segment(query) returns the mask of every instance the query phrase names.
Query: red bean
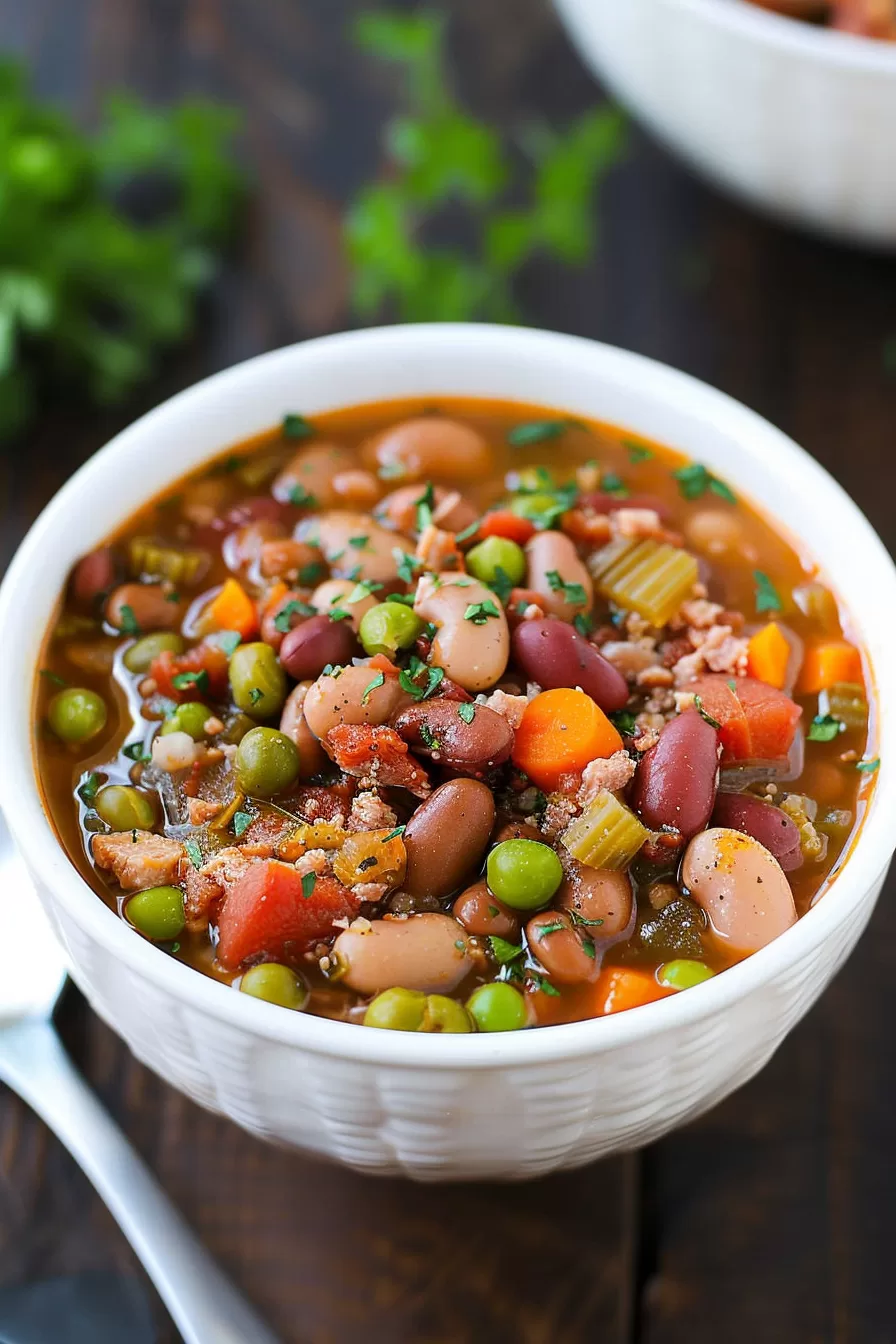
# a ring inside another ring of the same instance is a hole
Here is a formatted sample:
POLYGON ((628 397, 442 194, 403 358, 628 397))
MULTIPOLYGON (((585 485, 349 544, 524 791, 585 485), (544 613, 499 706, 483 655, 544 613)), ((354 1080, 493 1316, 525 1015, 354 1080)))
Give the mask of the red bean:
POLYGON ((283 506, 271 496, 259 496, 246 499, 231 507, 226 516, 227 524, 231 527, 240 527, 253 522, 265 521, 279 523, 283 521, 283 506))
POLYGON ((803 862, 799 829, 791 818, 781 809, 749 794, 719 793, 712 815, 713 826, 731 829, 750 835, 771 852, 785 873, 799 868, 803 862))
POLYGON ((360 647, 348 622, 335 622, 325 615, 319 615, 310 618, 284 636, 280 649, 280 662, 288 674, 297 681, 316 679, 327 665, 348 665, 352 658, 360 654, 360 647))
POLYGON ((91 603, 111 589, 115 582, 116 570, 113 553, 110 547, 102 547, 82 558, 75 567, 71 582, 72 594, 76 600, 86 604, 91 603))
POLYGON ((439 786, 415 812, 408 823, 403 837, 407 854, 407 867, 403 888, 415 897, 425 896, 445 897, 456 891, 467 878, 478 869, 487 849, 495 818, 495 804, 491 790, 481 782, 463 778, 451 780, 439 786))
POLYGON ((536 915, 526 924, 526 934, 529 947, 554 982, 562 984, 577 984, 595 980, 601 968, 594 941, 588 929, 577 930, 567 912, 551 910, 536 915))
POLYGON ((545 689, 580 688, 606 712, 621 710, 627 703, 629 694, 624 676, 568 623, 554 619, 522 621, 512 635, 512 657, 527 676, 545 689))
POLYGON ((469 722, 461 713, 462 706, 454 700, 438 698, 406 708, 394 721, 394 727, 413 750, 463 774, 478 776, 509 759, 515 735, 509 723, 499 714, 483 705, 469 706, 469 722))
POLYGON ((719 746, 717 731, 694 709, 684 712, 665 725, 657 743, 640 761, 632 786, 631 802, 647 825, 657 830, 667 827, 674 828, 687 838, 706 827, 712 813, 717 791, 719 746))
POLYGON ((520 934, 520 922, 518 914, 501 903, 490 891, 485 880, 481 880, 463 892, 455 901, 453 907, 454 916, 470 934, 481 936, 497 936, 516 943, 520 934))

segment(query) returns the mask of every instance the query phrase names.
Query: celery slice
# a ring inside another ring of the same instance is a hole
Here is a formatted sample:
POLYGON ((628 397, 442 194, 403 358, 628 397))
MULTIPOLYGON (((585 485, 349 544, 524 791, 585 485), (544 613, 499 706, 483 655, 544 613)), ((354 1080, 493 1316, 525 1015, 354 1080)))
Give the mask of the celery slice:
POLYGON ((584 813, 570 824, 560 838, 572 857, 592 867, 606 869, 624 869, 648 838, 649 832, 635 816, 612 792, 603 789, 584 813))
POLYGON ((673 617, 690 594, 698 578, 697 558, 679 548, 647 539, 637 542, 619 540, 604 548, 593 557, 589 566, 600 592, 623 609, 636 612, 657 627, 663 626, 673 617))
POLYGON ((159 545, 150 538, 138 536, 131 539, 129 546, 129 565, 131 573, 135 578, 146 577, 166 580, 175 584, 191 585, 199 579, 208 565, 208 555, 205 551, 184 549, 159 545))
POLYGON ((822 691, 819 698, 820 713, 829 714, 843 723, 849 728, 865 729, 868 721, 869 709, 863 686, 852 683, 835 683, 826 690, 822 691))

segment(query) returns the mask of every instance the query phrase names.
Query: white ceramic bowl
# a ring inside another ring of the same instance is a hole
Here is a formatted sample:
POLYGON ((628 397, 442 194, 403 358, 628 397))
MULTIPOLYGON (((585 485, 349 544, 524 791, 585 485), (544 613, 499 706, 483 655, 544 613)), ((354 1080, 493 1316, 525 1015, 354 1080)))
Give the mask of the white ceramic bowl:
POLYGON ((555 4, 584 60, 650 130, 710 179, 752 204, 831 236, 877 246, 896 246, 896 188, 892 144, 896 115, 896 44, 856 37, 788 19, 739 0, 555 0, 555 4))
POLYGON ((714 980, 668 1000, 607 1019, 505 1035, 431 1036, 376 1031, 282 1011, 209 980, 136 937, 83 881, 58 844, 38 798, 31 746, 32 689, 40 643, 71 565, 150 496, 236 440, 265 429, 290 408, 309 414, 354 403, 413 395, 462 394, 516 398, 608 420, 682 449, 722 474, 802 537, 848 604, 880 685, 896 685, 896 632, 885 615, 896 611, 896 574, 884 548, 855 506, 817 464, 769 424, 717 391, 642 357, 575 338, 507 327, 435 325, 372 330, 325 338, 262 356, 199 384, 145 416, 89 461, 52 501, 27 536, 0 591, 0 723, 0 802, 72 964, 74 977, 96 1010, 152 1069, 192 1098, 262 1136, 371 1171, 435 1179, 528 1177, 647 1142, 716 1102, 758 1070, 844 961, 870 914, 896 841, 896 711, 885 703, 879 721, 882 765, 872 805, 850 860, 817 907, 775 943, 714 980))

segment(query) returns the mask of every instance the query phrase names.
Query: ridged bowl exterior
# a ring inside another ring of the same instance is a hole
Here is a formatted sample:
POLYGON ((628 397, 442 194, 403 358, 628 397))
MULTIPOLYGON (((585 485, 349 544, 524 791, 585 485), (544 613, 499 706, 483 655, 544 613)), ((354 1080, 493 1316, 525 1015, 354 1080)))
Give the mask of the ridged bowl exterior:
POLYGON ((896 174, 893 170, 893 128, 896 124, 896 45, 828 31, 762 10, 738 0, 555 0, 555 4, 584 60, 649 129, 717 185, 774 214, 842 239, 888 248, 896 245, 896 174))
POLYGON ((600 418, 679 448, 705 463, 774 516, 786 500, 786 530, 825 562, 827 577, 845 600, 877 686, 896 685, 896 629, 879 614, 896 610, 896 570, 867 521, 822 469, 769 424, 717 391, 651 361, 591 342, 544 332, 447 324, 360 332, 313 341, 260 357, 192 388, 141 419, 81 469, 33 525, 0 588, 0 646, 19 653, 0 662, 0 803, 46 908, 70 956, 74 977, 93 1006, 144 1062, 172 1085, 259 1136, 370 1172, 407 1174, 422 1181, 530 1177, 647 1142, 718 1101, 759 1069, 845 960, 870 914, 896 841, 896 718, 883 698, 875 711, 881 766, 859 837, 839 874, 805 917, 757 955, 686 993, 609 1018, 525 1032, 487 1035, 433 1036, 373 1030, 286 1011, 234 991, 184 966, 131 931, 84 881, 60 847, 42 806, 32 751, 34 675, 42 641, 70 567, 149 497, 236 440, 258 433, 290 408, 307 414, 368 400, 443 395, 506 397, 600 418))

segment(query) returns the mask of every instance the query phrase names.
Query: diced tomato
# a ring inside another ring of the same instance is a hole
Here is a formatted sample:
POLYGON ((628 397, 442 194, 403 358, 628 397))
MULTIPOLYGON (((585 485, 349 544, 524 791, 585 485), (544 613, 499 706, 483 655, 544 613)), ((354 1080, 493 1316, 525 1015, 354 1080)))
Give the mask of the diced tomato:
POLYGON ((536 530, 532 522, 515 514, 508 510, 496 510, 486 514, 480 522, 478 534, 478 539, 495 536, 514 541, 523 546, 534 534, 536 530))
POLYGON ((293 866, 274 860, 255 862, 229 890, 219 916, 217 959, 226 970, 234 970, 251 958, 265 957, 279 960, 294 961, 316 942, 332 933, 334 919, 354 916, 356 905, 348 889, 334 878, 316 876, 312 885, 308 876, 304 880, 293 866))
POLYGON ((722 674, 707 674, 686 685, 683 689, 699 695, 704 711, 720 724, 720 738, 723 748, 722 762, 755 759, 772 760, 786 756, 791 748, 802 709, 781 690, 750 677, 729 678, 722 674))
POLYGON ((331 729, 326 735, 325 747, 336 763, 345 773, 356 776, 374 775, 380 785, 405 788, 419 797, 425 797, 432 791, 427 773, 409 752, 408 746, 394 729, 384 726, 341 724, 331 729))
POLYGON ((228 657, 220 647, 201 643, 183 654, 177 655, 166 649, 152 663, 149 674, 156 683, 159 694, 179 702, 225 698, 228 687, 228 657), (174 680, 186 674, 186 680, 184 685, 176 685, 174 680))

